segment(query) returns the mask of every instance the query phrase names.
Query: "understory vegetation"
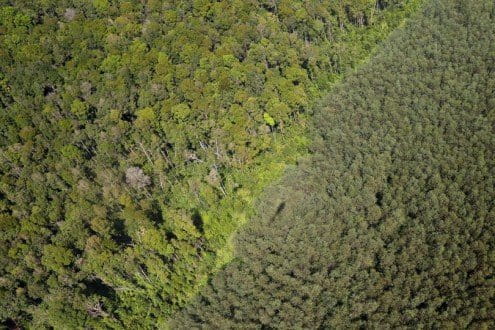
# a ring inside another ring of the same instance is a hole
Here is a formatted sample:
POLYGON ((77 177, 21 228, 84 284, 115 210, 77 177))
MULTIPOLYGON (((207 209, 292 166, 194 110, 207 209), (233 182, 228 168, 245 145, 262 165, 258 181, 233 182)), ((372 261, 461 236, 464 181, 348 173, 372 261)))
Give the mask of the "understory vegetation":
MULTIPOLYGON (((149 0, 67 0, 0 0, 0 322, 9 327, 46 328, 164 328, 170 315, 190 301, 211 273, 231 260, 230 236, 250 217, 253 201, 267 184, 280 177, 287 166, 309 151, 308 119, 317 101, 348 71, 364 61, 378 43, 418 7, 419 0, 344 0, 340 1, 248 0, 219 1, 149 0)), ((334 119, 322 118, 336 129, 347 129, 334 119)), ((368 100, 378 112, 381 108, 376 98, 368 100)), ((349 116, 359 116, 360 109, 349 108, 349 116)), ((338 154, 328 156, 339 167, 338 154)), ((336 188, 348 183, 335 181, 336 188)))
POLYGON ((314 154, 289 172, 263 195, 257 217, 236 237, 236 258, 215 275, 193 303, 176 316, 173 327, 183 329, 207 328, 280 329, 399 328, 451 328, 490 329, 495 327, 495 56, 495 5, 493 1, 433 0, 402 29, 393 34, 370 61, 349 76, 329 94, 316 112, 314 121, 318 137, 312 147, 314 154))

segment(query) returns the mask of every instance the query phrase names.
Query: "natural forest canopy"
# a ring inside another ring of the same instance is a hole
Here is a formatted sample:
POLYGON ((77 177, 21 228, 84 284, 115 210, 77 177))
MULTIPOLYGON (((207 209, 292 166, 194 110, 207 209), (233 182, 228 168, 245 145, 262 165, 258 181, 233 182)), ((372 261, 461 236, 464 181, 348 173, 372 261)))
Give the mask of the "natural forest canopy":
POLYGON ((186 304, 215 268, 229 260, 228 237, 249 217, 251 204, 259 191, 282 172, 283 168, 308 150, 307 119, 317 101, 342 74, 365 60, 375 46, 415 8, 419 1, 386 0, 300 1, 168 1, 156 0, 142 1, 78 0, 62 1, 0 0, 0 321, 9 327, 50 328, 150 328, 163 326, 173 311, 186 304))

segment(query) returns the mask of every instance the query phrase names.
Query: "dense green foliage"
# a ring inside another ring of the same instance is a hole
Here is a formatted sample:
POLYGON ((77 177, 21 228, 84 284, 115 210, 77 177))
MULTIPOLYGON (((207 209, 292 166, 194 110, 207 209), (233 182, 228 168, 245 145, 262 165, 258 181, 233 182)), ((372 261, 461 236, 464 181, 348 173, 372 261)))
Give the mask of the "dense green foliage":
POLYGON ((246 219, 253 196, 282 171, 285 162, 292 162, 305 148, 305 117, 316 100, 345 70, 358 64, 419 1, 381 0, 303 1, 285 0, 183 1, 45 0, 0 0, 0 321, 35 327, 162 327, 170 313, 188 301, 210 272, 229 257, 223 249, 231 233, 246 219))
POLYGON ((320 329, 359 328, 452 328, 493 329, 495 325, 495 7, 494 1, 434 0, 403 30, 396 33, 368 64, 348 77, 325 101, 315 120, 320 137, 315 145, 315 155, 302 163, 267 193, 260 208, 260 214, 237 238, 238 257, 214 277, 195 303, 176 318, 176 328, 316 328, 320 329))

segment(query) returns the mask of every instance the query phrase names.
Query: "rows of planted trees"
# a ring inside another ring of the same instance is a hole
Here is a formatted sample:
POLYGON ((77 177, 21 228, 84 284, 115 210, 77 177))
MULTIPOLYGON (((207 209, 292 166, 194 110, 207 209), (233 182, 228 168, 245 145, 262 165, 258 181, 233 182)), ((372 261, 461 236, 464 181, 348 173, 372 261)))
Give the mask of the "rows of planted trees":
POLYGON ((263 185, 279 174, 285 162, 293 161, 305 148, 305 116, 319 96, 348 68, 357 65, 412 9, 418 1, 394 0, 327 1, 259 0, 242 1, 78 0, 60 1, 0 0, 0 320, 9 326, 53 327, 57 328, 161 326, 173 311, 187 302, 219 261, 218 257, 229 236, 248 214, 250 202, 263 185))
POLYGON ((181 328, 313 329, 366 328, 457 328, 490 329, 495 327, 495 66, 495 3, 491 1, 440 0, 427 4, 421 14, 388 41, 370 62, 350 76, 330 94, 317 114, 315 122, 319 138, 314 147, 314 156, 286 175, 280 183, 267 192, 257 218, 237 238, 238 257, 214 277, 194 303, 177 316, 174 326, 181 328))

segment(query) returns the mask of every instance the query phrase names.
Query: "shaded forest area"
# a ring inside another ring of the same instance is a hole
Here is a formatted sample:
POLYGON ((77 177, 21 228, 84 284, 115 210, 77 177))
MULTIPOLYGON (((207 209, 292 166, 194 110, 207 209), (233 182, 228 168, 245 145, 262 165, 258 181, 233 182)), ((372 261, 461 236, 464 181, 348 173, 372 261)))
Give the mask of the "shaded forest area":
POLYGON ((223 250, 232 232, 248 217, 253 198, 291 162, 307 151, 306 120, 315 102, 348 69, 356 66, 415 8, 420 1, 382 0, 303 1, 285 0, 183 1, 49 0, 0 0, 0 321, 9 326, 28 326, 32 328, 144 328, 163 327, 171 313, 188 302, 213 269, 229 260, 229 253, 223 250))
POLYGON ((395 33, 370 62, 351 75, 326 98, 315 118, 318 138, 314 145, 314 156, 302 162, 266 193, 257 218, 237 236, 237 258, 215 276, 194 303, 176 317, 174 327, 182 329, 207 328, 285 329, 290 328, 458 328, 489 329, 495 327, 495 63, 495 5, 493 1, 434 0, 404 28, 395 33))

